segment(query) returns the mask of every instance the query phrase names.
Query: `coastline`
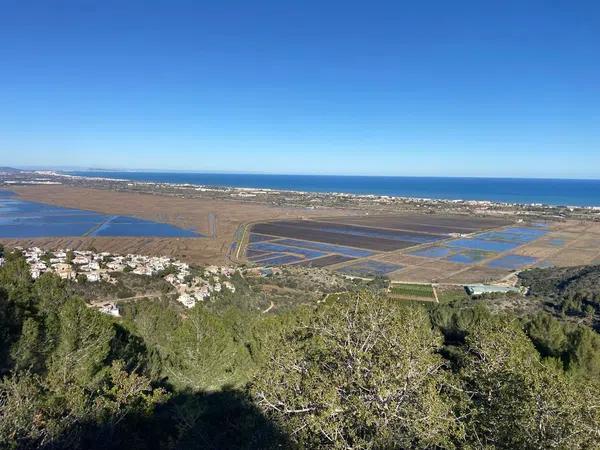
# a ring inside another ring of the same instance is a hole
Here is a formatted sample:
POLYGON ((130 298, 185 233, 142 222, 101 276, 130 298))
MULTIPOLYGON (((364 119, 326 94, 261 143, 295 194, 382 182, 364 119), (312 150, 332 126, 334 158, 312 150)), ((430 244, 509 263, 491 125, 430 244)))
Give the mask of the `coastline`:
MULTIPOLYGON (((555 238, 566 243, 561 247, 549 242, 525 246, 518 251, 519 257, 534 258, 562 266, 581 265, 600 260, 597 247, 600 212, 596 210, 499 204, 493 202, 417 199, 369 195, 308 193, 300 191, 276 191, 269 189, 239 188, 222 188, 188 184, 139 182, 33 173, 4 178, 5 186, 16 193, 21 199, 115 215, 126 215, 197 230, 209 237, 202 238, 91 237, 87 236, 8 239, 0 239, 8 246, 84 249, 93 248, 114 253, 134 253, 174 257, 183 261, 200 264, 221 264, 232 262, 229 251, 235 243, 236 250, 248 243, 237 234, 241 227, 250 224, 307 220, 364 225, 372 227, 390 220, 416 220, 420 228, 437 221, 459 221, 492 218, 527 224, 551 230, 555 238)), ((470 266, 444 260, 426 260, 410 254, 412 247, 395 251, 386 251, 374 257, 376 261, 396 265, 401 268, 389 276, 396 281, 437 281, 469 283, 502 278, 507 273, 485 266, 488 261, 470 266)), ((247 262, 244 256, 235 258, 235 262, 243 264, 247 262)), ((394 232, 395 228, 385 231, 386 225, 381 225, 383 233, 394 232)))
MULTIPOLYGON (((176 189, 195 189, 208 192, 242 193, 249 193, 277 195, 282 194, 292 194, 300 196, 330 196, 334 198, 347 198, 359 200, 388 200, 392 202, 419 203, 427 203, 453 205, 488 206, 505 207, 530 207, 551 210, 567 208, 572 210, 581 209, 591 211, 600 211, 600 205, 560 205, 541 202, 515 202, 479 199, 453 198, 392 195, 369 193, 356 193, 340 191, 313 191, 290 189, 278 189, 267 187, 235 186, 227 186, 191 183, 181 183, 162 181, 147 181, 128 178, 98 177, 99 176, 77 175, 66 172, 37 171, 41 174, 76 179, 93 180, 107 182, 118 182, 141 186, 170 187, 176 189)), ((548 181, 598 181, 596 180, 544 180, 548 181)), ((146 174, 146 172, 131 171, 130 173, 146 174)))

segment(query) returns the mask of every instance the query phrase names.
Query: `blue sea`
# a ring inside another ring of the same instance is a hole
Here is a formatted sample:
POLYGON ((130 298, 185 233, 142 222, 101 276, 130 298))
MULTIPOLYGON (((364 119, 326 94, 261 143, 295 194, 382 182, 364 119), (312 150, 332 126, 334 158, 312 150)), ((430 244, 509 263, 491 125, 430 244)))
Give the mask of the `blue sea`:
POLYGON ((483 200, 514 203, 580 206, 600 206, 600 180, 536 179, 494 178, 399 177, 349 176, 241 174, 110 171, 76 171, 68 173, 75 175, 153 182, 204 185, 209 186, 263 188, 315 192, 386 195, 391 196, 459 200, 483 200))

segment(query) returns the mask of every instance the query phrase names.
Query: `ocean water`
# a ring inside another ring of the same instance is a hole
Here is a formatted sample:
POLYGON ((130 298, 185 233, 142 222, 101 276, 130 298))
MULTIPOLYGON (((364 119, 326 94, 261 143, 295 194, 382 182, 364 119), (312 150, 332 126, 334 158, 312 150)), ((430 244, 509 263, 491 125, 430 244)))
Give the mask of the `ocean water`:
POLYGON ((89 176, 152 182, 191 184, 225 187, 243 187, 314 192, 330 192, 457 200, 484 200, 513 203, 540 203, 550 205, 589 206, 600 206, 600 180, 532 179, 494 178, 400 177, 344 176, 235 174, 179 173, 104 171, 76 171, 69 174, 84 176, 89 176))

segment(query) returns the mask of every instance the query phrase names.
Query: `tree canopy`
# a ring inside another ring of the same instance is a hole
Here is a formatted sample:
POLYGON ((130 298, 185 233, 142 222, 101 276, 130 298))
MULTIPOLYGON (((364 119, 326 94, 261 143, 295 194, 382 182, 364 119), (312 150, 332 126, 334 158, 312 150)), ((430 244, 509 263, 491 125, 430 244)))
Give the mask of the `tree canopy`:
POLYGON ((187 311, 164 299, 123 303, 121 319, 102 314, 73 294, 70 283, 48 273, 33 281, 20 254, 9 252, 0 271, 0 448, 109 448, 161 449, 166 448, 337 448, 344 449, 417 448, 528 449, 549 448, 580 449, 597 448, 600 441, 600 336, 590 327, 547 313, 518 316, 509 312, 493 313, 482 304, 463 300, 426 306, 389 299, 383 292, 387 284, 379 279, 365 290, 332 296, 325 302, 287 308, 275 314, 242 307, 248 286, 220 306, 199 304, 187 311))

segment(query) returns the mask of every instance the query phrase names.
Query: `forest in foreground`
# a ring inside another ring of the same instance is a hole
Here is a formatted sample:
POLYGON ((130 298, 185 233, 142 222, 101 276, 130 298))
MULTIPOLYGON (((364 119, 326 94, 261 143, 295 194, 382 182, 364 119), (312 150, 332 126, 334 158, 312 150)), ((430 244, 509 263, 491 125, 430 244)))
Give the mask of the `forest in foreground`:
MULTIPOLYGON (((377 284, 363 290, 268 315, 244 306, 243 290, 235 301, 217 308, 201 304, 183 313, 161 300, 140 301, 130 305, 120 319, 95 312, 60 279, 48 273, 32 281, 26 261, 17 253, 6 253, 6 263, 0 269, 0 448, 170 449, 188 448, 217 449, 324 448, 354 449, 461 448, 483 449, 600 448, 600 335, 586 325, 544 311, 522 315, 506 311, 494 312, 483 303, 459 300, 431 306, 388 299, 377 284)), ((531 283, 535 295, 552 297, 548 303, 565 305, 561 313, 593 314, 598 295, 593 271, 583 270, 584 288, 573 293, 573 271, 568 273, 571 284, 545 282, 549 273, 535 272, 522 280, 531 283)))

